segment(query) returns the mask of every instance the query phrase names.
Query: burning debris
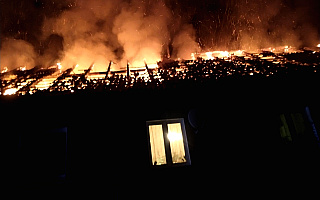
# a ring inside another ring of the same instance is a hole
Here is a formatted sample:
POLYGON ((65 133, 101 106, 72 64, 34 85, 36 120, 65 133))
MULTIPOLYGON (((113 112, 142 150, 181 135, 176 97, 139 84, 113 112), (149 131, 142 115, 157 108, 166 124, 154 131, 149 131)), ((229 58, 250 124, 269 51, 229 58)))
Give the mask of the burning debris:
POLYGON ((60 63, 46 69, 36 67, 29 70, 22 68, 1 73, 1 95, 28 95, 40 92, 61 92, 72 93, 85 90, 112 91, 120 91, 132 88, 163 88, 169 85, 190 82, 196 83, 210 81, 215 81, 230 76, 250 76, 271 77, 271 76, 287 74, 293 71, 298 71, 312 73, 320 73, 320 55, 319 51, 298 51, 294 50, 285 46, 282 53, 278 53, 263 50, 259 53, 249 53, 241 50, 235 51, 216 51, 201 53, 192 53, 193 59, 187 60, 166 60, 160 61, 155 65, 149 65, 144 61, 145 67, 132 67, 128 62, 125 70, 114 70, 113 68, 116 64, 110 61, 106 71, 97 72, 93 71, 94 63, 89 66, 89 68, 79 73, 74 72, 77 65, 63 71, 60 63))

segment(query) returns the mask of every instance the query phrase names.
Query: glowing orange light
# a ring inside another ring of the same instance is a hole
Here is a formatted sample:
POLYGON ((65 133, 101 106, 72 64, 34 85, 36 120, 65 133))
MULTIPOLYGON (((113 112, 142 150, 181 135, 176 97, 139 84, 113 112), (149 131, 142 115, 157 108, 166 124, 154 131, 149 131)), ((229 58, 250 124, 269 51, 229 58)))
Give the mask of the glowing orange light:
MULTIPOLYGON (((194 60, 196 59, 195 54, 196 53, 191 53, 191 57, 193 61, 194 60)), ((179 58, 178 60, 180 60, 179 58)))
POLYGON ((57 63, 57 66, 59 70, 63 68, 62 67, 61 63, 57 63))
POLYGON ((167 135, 168 138, 170 142, 174 142, 180 140, 184 139, 182 138, 182 134, 181 133, 173 132, 169 132, 167 135))
MULTIPOLYGON (((200 54, 200 58, 201 57, 204 59, 215 59, 216 57, 219 58, 229 58, 231 55, 231 53, 227 51, 213 51, 211 52, 205 52, 200 54)), ((243 51, 239 50, 235 52, 237 52, 237 53, 241 52, 242 54, 242 52, 243 51)), ((193 53, 192 57, 194 55, 193 53)))
POLYGON ((2 94, 5 95, 14 95, 17 91, 19 89, 15 88, 12 88, 5 90, 6 91, 2 94))
POLYGON ((284 52, 288 52, 289 51, 289 47, 287 46, 284 47, 284 52))
POLYGON ((212 53, 211 52, 207 52, 205 53, 207 57, 207 59, 213 59, 215 57, 212 57, 212 53))
POLYGON ((7 67, 3 67, 5 68, 0 72, 3 73, 4 73, 8 71, 8 68, 7 67))

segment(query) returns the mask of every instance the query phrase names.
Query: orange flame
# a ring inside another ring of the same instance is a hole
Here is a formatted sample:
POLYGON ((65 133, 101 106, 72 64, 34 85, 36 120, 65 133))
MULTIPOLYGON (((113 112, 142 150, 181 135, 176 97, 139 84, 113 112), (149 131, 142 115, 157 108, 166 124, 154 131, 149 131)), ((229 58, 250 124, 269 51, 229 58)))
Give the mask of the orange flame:
POLYGON ((3 67, 5 68, 0 72, 3 73, 4 73, 8 71, 8 68, 7 67, 3 67))

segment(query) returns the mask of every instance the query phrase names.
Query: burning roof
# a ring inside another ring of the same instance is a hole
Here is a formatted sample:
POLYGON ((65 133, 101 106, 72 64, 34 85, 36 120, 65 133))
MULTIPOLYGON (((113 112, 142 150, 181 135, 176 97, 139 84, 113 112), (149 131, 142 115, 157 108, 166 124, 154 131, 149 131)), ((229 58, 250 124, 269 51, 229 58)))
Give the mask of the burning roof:
POLYGON ((65 68, 59 63, 48 68, 35 67, 31 69, 19 68, 9 71, 3 71, 1 74, 1 95, 27 95, 34 94, 38 92, 66 92, 71 93, 82 90, 101 90, 105 91, 116 90, 123 90, 138 87, 165 87, 166 82, 175 81, 179 81, 182 83, 187 80, 199 81, 212 80, 217 80, 229 76, 258 76, 269 77, 278 74, 286 74, 296 70, 300 70, 312 73, 320 73, 320 56, 319 51, 305 51, 301 50, 297 51, 285 46, 282 53, 277 53, 277 51, 272 51, 261 50, 260 53, 249 53, 241 50, 233 51, 216 51, 192 54, 193 59, 187 60, 164 60, 150 65, 145 61, 144 67, 136 67, 132 66, 128 63, 126 68, 122 70, 113 70, 114 64, 111 60, 105 71, 94 71, 94 62, 86 70, 74 70, 78 67, 65 68))

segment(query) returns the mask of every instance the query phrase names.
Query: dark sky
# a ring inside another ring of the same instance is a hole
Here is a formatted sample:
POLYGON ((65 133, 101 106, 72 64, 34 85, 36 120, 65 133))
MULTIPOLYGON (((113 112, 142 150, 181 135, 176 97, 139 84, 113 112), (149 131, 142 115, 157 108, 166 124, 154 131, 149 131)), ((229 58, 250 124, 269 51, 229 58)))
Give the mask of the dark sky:
MULTIPOLYGON (((197 41, 201 47, 206 48, 222 47, 232 45, 236 48, 242 45, 247 38, 261 42, 260 35, 271 41, 277 40, 279 44, 287 39, 283 36, 287 33, 291 36, 296 33, 295 40, 300 40, 299 45, 309 45, 319 38, 320 27, 319 23, 320 15, 320 0, 196 0, 163 0, 174 15, 185 23, 191 23, 196 31, 197 41)), ((0 46, 5 38, 23 39, 27 41, 40 51, 44 50, 43 39, 40 39, 42 23, 46 19, 59 16, 62 12, 75 7, 72 0, 67 1, 63 0, 0 0, 1 16, 1 36, 0 46)), ((60 40, 54 36, 52 40, 60 40)), ((126 0, 122 2, 131 2, 126 0)))

